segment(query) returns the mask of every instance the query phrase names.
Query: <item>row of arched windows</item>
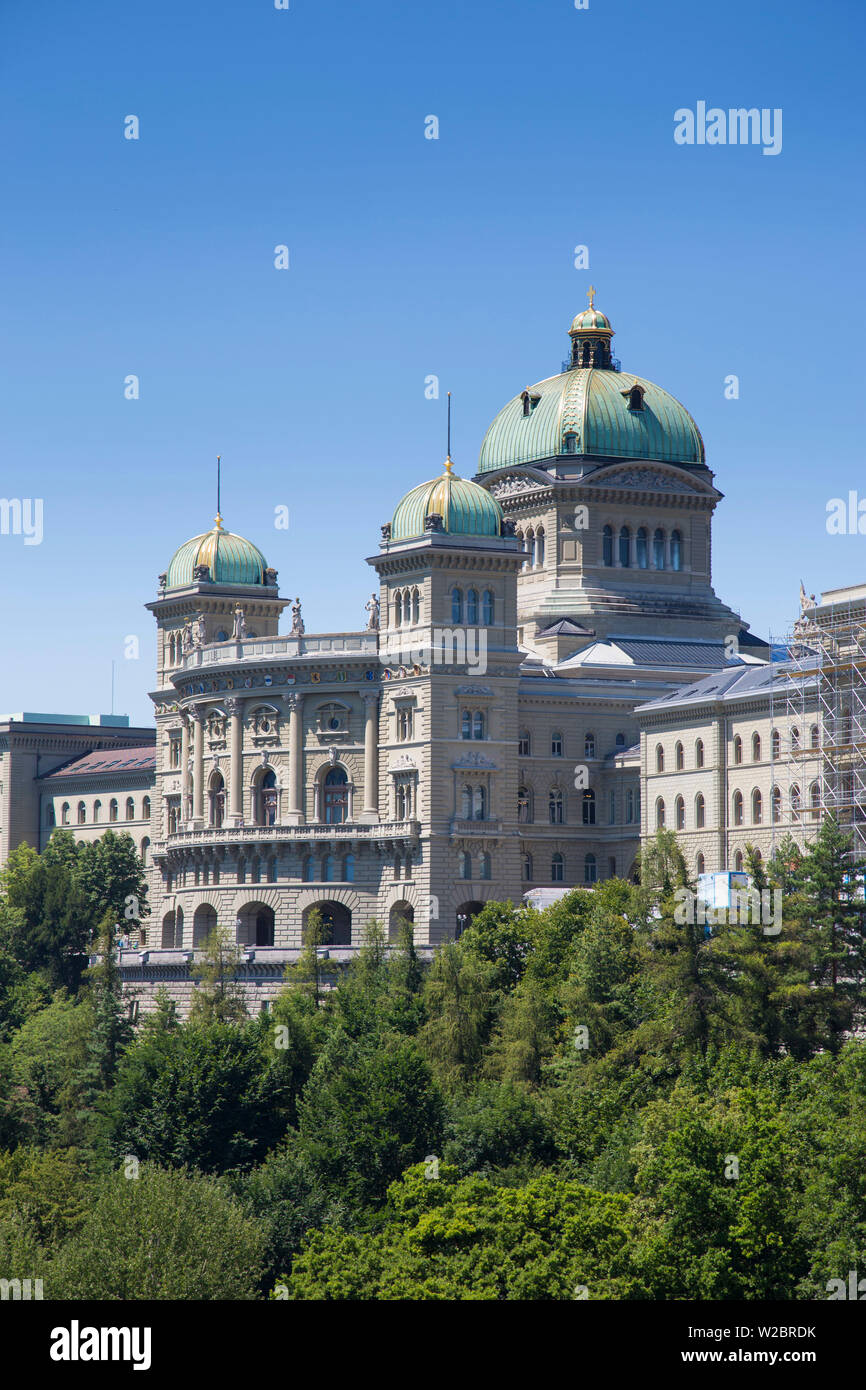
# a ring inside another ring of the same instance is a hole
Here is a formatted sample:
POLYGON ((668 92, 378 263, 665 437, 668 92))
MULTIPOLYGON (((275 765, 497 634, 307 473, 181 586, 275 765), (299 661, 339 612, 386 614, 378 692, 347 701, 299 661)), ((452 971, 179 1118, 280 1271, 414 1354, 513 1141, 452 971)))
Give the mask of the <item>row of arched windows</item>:
POLYGON ((543 527, 534 528, 530 526, 525 531, 517 530, 516 535, 522 546, 528 552, 522 566, 524 570, 543 566, 545 561, 545 533, 543 527))
POLYGON ((482 880, 490 880, 492 876, 492 859, 489 853, 483 852, 478 855, 478 875, 473 875, 472 855, 465 851, 460 854, 460 879, 470 880, 475 876, 482 880))
POLYGON ((493 591, 488 589, 484 590, 480 598, 477 590, 471 588, 464 592, 459 586, 451 590, 451 624, 483 625, 488 626, 493 625, 495 618, 495 597, 493 591))
MULTIPOLYGON (((550 824, 564 824, 567 819, 565 794, 561 788, 553 787, 548 791, 548 820, 550 824)), ((518 803, 517 807, 519 823, 533 823, 535 818, 534 793, 530 787, 522 784, 518 789, 518 803)), ((586 787, 581 794, 582 823, 586 825, 596 825, 596 810, 597 804, 595 790, 586 787)), ((634 791, 630 792, 632 799, 632 817, 634 812, 634 791)))
MULTIPOLYGON (((532 756, 532 737, 529 729, 521 729, 518 734, 518 756, 523 757, 532 756)), ((583 759, 595 759, 597 755, 597 747, 595 733, 588 731, 584 734, 583 743, 583 759)), ((562 733, 558 731, 552 731, 550 742, 550 756, 563 756, 564 750, 564 741, 562 733)), ((626 740, 624 732, 617 732, 615 739, 615 750, 625 749, 626 740)))
POLYGON ((420 590, 416 588, 396 591, 393 602, 394 608, 394 625, 398 627, 404 624, 418 624, 420 620, 420 590))
MULTIPOLYGON (((565 859, 561 853, 556 852, 551 856, 550 869, 550 880, 554 883, 563 883, 565 875, 565 859)), ((595 855, 589 853, 584 856, 583 865, 583 883, 590 884, 597 882, 597 861, 595 855)), ((535 877, 533 855, 527 851, 522 857, 522 876, 524 882, 532 882, 535 877)))
POLYGON ((602 534, 602 559, 604 566, 630 568, 680 571, 683 567, 683 544, 681 531, 675 529, 669 535, 661 528, 654 528, 651 541, 648 529, 642 526, 633 532, 629 526, 623 524, 617 535, 611 525, 605 525, 602 534))
POLYGON ((354 882, 355 859, 353 854, 347 854, 339 858, 331 853, 320 856, 306 855, 303 864, 303 882, 354 882))
MULTIPOLYGON (((738 734, 733 737, 732 748, 732 760, 735 765, 743 765, 745 746, 743 737, 738 734)), ((756 731, 751 736, 750 744, 751 762, 758 763, 762 761, 762 736, 756 731)), ((771 757, 774 762, 781 757, 782 745, 781 735, 779 729, 773 729, 771 733, 771 757)), ((694 749, 694 767, 699 769, 705 767, 705 749, 703 739, 697 739, 694 749)), ((685 769, 685 751, 683 743, 678 741, 674 748, 675 769, 680 771, 685 769)), ((809 733, 809 748, 817 751, 820 747, 820 727, 816 724, 811 726, 809 733)), ((660 742, 656 747, 656 772, 665 772, 665 750, 660 742)), ((793 726, 790 735, 790 748, 795 751, 801 748, 801 733, 799 727, 793 726)))
MULTIPOLYGON (((77 803, 75 824, 101 823, 103 806, 101 800, 97 799, 92 804, 90 820, 88 822, 87 805, 83 800, 77 803)), ((151 813, 151 801, 149 796, 143 796, 140 816, 136 815, 135 799, 131 796, 125 800, 125 821, 133 821, 137 819, 149 820, 151 813)), ((118 799, 112 798, 108 804, 108 823, 118 822, 120 818, 120 809, 118 799)), ((64 802, 61 808, 61 825, 66 826, 72 824, 72 809, 70 803, 64 802)), ((55 823, 55 815, 53 806, 49 805, 46 810, 47 824, 52 827, 55 823)))
MULTIPOLYGON (((764 803, 762 790, 754 787, 749 798, 750 822, 753 826, 764 824, 764 803)), ((733 826, 743 826, 746 822, 746 799, 743 792, 737 788, 732 794, 731 819, 733 826)), ((781 824, 783 812, 783 795, 781 787, 775 786, 772 790, 770 802, 772 824, 781 824)), ((816 780, 809 788, 809 810, 813 819, 819 819, 821 802, 820 784, 816 780)), ((704 828, 706 824, 706 802, 702 793, 698 793, 694 801, 694 828, 704 828)), ((674 804, 674 827, 677 831, 686 829, 686 810, 684 797, 676 796, 674 804)), ((802 801, 800 788, 795 783, 790 792, 790 815, 797 820, 802 813, 802 801)), ((656 828, 663 828, 666 823, 666 806, 664 798, 659 797, 656 802, 656 828)))

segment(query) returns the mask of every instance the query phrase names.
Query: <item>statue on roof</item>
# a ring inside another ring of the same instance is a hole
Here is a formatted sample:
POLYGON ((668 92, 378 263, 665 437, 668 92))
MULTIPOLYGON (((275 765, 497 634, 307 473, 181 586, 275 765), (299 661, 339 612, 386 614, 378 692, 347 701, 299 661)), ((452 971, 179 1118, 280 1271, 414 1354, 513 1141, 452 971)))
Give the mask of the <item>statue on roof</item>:
POLYGON ((244 610, 240 604, 236 604, 234 611, 233 636, 234 640, 243 640, 246 634, 246 626, 244 610))
POLYGON ((301 602, 297 596, 295 602, 292 606, 292 626, 290 635, 297 636, 304 635, 305 627, 301 614, 301 602))
POLYGON ((380 607, 379 600, 375 591, 365 606, 365 611, 369 612, 369 618, 367 624, 368 630, 378 630, 380 625, 380 607))

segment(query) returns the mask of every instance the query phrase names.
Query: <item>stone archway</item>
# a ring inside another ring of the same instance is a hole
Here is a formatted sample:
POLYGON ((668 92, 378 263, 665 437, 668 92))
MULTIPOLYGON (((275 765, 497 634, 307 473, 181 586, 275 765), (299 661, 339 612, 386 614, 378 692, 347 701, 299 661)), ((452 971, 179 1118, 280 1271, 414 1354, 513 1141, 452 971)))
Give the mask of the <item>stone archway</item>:
POLYGON ((275 918, 274 908, 261 901, 253 901, 243 905, 239 910, 236 921, 236 938, 239 945, 265 947, 274 946, 275 918))
POLYGON ((470 900, 459 905, 456 910, 455 919, 455 940, 459 938, 475 917, 485 906, 484 902, 476 900, 470 900))
POLYGON ((322 927, 322 945, 341 946, 351 945, 352 927, 352 914, 349 908, 339 901, 328 900, 314 902, 305 909, 302 919, 304 934, 311 914, 316 911, 321 915, 322 927))
POLYGON ((404 898, 393 903, 389 911, 388 932, 389 943, 394 944, 399 941, 401 928, 407 925, 414 928, 414 906, 404 898))
POLYGON ((193 918, 193 948, 201 947, 208 936, 217 926, 217 911, 210 903, 201 903, 195 910, 193 918))

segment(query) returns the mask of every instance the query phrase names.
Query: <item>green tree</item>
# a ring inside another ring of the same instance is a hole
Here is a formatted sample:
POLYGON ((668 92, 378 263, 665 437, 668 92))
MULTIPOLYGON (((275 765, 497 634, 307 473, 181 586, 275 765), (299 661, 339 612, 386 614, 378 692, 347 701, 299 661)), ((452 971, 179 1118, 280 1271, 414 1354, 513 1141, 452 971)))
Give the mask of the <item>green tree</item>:
POLYGON ((201 949, 201 959, 195 963, 200 982, 193 991, 190 1015, 192 1020, 208 1023, 219 1022, 238 1022, 248 1017, 242 987, 236 977, 242 951, 228 929, 216 927, 208 935, 201 949))

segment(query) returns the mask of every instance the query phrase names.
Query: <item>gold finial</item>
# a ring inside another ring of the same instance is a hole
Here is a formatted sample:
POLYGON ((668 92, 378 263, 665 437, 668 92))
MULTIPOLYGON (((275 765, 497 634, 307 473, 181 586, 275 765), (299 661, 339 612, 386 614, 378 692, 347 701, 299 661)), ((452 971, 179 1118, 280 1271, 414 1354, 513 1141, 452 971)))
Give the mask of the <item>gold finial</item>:
POLYGON ((446 474, 451 475, 453 468, 453 462, 449 453, 447 457, 444 465, 446 474))
POLYGON ((215 523, 215 527, 218 531, 223 529, 223 519, 220 513, 218 512, 214 519, 215 523))
POLYGON ((594 285, 590 285, 588 293, 589 307, 591 310, 594 309, 594 296, 596 292, 594 285))

